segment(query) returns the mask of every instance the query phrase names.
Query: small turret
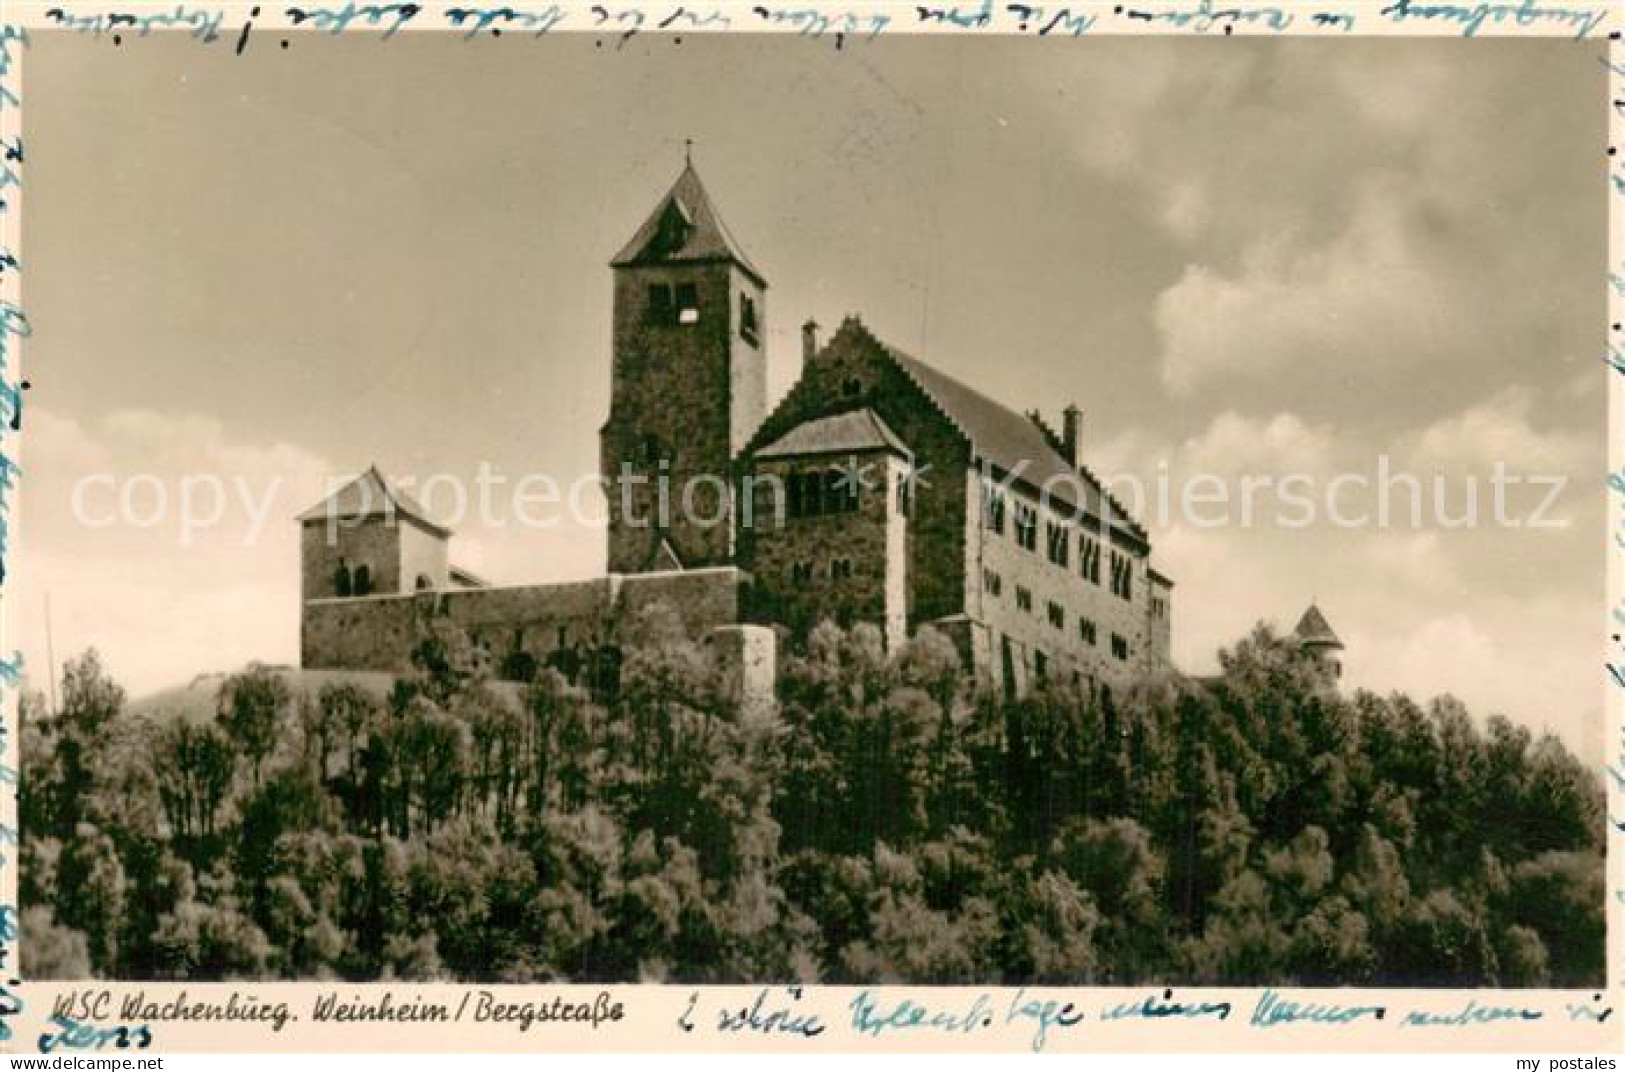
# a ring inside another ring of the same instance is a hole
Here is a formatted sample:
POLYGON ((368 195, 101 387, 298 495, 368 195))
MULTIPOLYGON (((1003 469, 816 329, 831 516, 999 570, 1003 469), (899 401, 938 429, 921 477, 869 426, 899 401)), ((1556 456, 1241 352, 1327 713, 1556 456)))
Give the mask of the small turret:
POLYGON ((1317 605, 1312 602, 1300 619, 1294 631, 1294 636, 1301 648, 1315 658, 1326 670, 1330 678, 1334 682, 1340 678, 1342 671, 1342 653, 1345 646, 1332 629, 1317 605))

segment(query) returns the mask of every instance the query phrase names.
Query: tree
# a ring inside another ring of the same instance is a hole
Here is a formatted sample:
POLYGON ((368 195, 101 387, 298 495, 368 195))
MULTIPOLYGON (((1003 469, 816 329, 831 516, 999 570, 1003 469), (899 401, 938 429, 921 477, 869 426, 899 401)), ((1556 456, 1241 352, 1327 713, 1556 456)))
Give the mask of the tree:
POLYGON ((248 760, 255 785, 260 784, 263 762, 278 745, 283 715, 291 699, 285 682, 271 670, 255 664, 243 673, 228 678, 221 688, 217 722, 229 738, 248 760))
POLYGON ((217 726, 193 724, 178 716, 173 716, 157 733, 153 748, 152 768, 164 814, 177 838, 183 841, 213 838, 220 807, 231 787, 235 766, 235 757, 231 741, 217 726))

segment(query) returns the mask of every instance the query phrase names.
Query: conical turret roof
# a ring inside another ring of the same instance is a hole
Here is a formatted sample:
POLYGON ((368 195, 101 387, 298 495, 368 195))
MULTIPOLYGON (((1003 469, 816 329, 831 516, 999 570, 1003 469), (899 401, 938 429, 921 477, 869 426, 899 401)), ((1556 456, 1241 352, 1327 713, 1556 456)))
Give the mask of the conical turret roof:
POLYGON ((1344 645, 1332 629, 1317 605, 1311 604, 1300 619, 1294 632, 1299 642, 1306 645, 1342 649, 1344 645))

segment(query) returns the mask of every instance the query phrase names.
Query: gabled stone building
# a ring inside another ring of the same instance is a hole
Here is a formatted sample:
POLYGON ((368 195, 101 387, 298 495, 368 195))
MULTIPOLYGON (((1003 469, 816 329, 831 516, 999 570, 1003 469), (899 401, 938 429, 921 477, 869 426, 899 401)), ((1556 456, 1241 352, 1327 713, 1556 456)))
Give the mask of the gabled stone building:
POLYGON ((669 602, 691 629, 716 635, 750 682, 772 677, 773 626, 786 629, 794 643, 821 620, 875 623, 893 646, 927 623, 947 633, 977 673, 1015 694, 1045 676, 1119 686, 1168 665, 1172 583, 1152 567, 1149 537, 1083 464, 1082 412, 1068 406, 1058 433, 1035 414, 1024 416, 876 337, 854 316, 822 343, 814 323, 803 326, 802 375, 770 414, 766 402, 766 277, 742 251, 690 164, 611 263, 614 281, 610 412, 599 436, 608 507, 608 576, 600 583, 489 588, 449 567, 447 534, 374 470, 301 519, 305 526, 304 651, 306 666, 404 667, 406 624, 424 616, 455 616, 498 667, 559 663, 572 642, 612 648, 639 607, 669 602), (366 559, 368 591, 345 590, 336 578, 366 559), (381 521, 352 500, 393 497, 393 518, 381 521))

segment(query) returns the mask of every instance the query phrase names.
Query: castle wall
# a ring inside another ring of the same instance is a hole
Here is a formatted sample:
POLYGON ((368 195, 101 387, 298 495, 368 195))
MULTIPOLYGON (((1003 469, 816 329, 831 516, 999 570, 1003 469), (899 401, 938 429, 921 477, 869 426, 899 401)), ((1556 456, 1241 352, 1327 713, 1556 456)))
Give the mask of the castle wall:
POLYGON ((302 667, 407 671, 410 667, 410 652, 430 620, 443 617, 460 626, 495 668, 516 651, 526 652, 540 664, 562 649, 584 649, 618 640, 623 625, 657 602, 673 608, 691 635, 701 636, 715 627, 739 622, 744 573, 732 567, 708 570, 609 577, 570 583, 472 589, 449 589, 408 594, 308 600, 302 606, 302 667))

